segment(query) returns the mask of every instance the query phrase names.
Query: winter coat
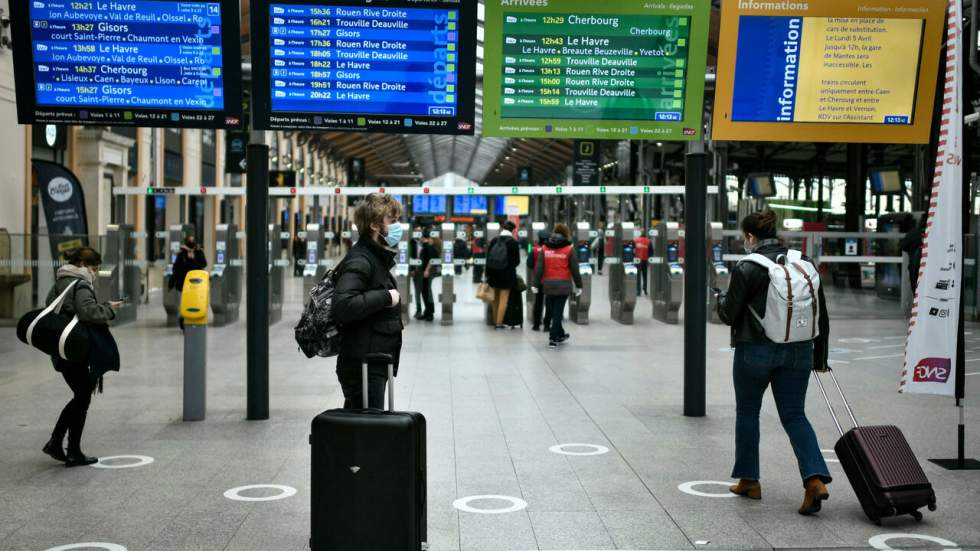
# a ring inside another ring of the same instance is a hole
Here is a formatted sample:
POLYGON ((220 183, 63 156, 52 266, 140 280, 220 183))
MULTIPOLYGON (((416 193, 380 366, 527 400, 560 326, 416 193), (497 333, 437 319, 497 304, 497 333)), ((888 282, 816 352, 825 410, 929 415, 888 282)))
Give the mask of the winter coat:
POLYGON ((536 263, 534 274, 534 286, 540 289, 546 295, 570 295, 577 288, 582 288, 582 281, 579 269, 579 263, 576 249, 562 234, 553 234, 546 242, 536 263), (554 251, 569 247, 568 268, 572 279, 565 279, 545 278, 544 276, 547 262, 547 254, 549 250, 554 251))
POLYGON ((181 292, 188 272, 195 270, 201 270, 207 267, 207 260, 201 248, 196 248, 194 258, 191 259, 187 251, 182 248, 178 254, 173 267, 173 274, 170 283, 170 288, 181 292))
POLYGON ((507 248, 508 256, 508 267, 502 270, 495 270, 487 266, 485 271, 488 285, 493 288, 498 289, 514 289, 517 285, 517 268, 520 264, 520 247, 518 243, 509 232, 502 232, 500 236, 492 240, 487 250, 487 256, 492 251, 495 244, 502 241, 507 248))
POLYGON ((78 282, 63 304, 61 311, 68 318, 78 315, 80 321, 92 324, 107 325, 109 321, 115 318, 115 312, 108 304, 98 302, 92 282, 92 276, 87 268, 68 264, 59 268, 56 274, 56 282, 47 296, 46 304, 51 304, 74 280, 78 282))
MULTIPOLYGON (((742 261, 732 270, 729 288, 719 299, 718 310, 721 319, 732 328, 732 342, 737 345, 739 343, 773 343, 766 337, 764 327, 749 311, 749 307, 761 315, 765 314, 770 279, 768 271, 758 264, 742 261)), ((819 317, 818 323, 819 337, 814 341, 815 347, 814 368, 822 368, 827 366, 829 336, 829 319, 822 285, 818 291, 819 317)), ((777 240, 771 239, 761 242, 754 252, 776 261, 779 255, 785 255, 789 249, 777 240)), ((802 258, 812 263, 809 258, 802 258)))
POLYGON ((395 252, 387 249, 373 239, 364 236, 353 246, 337 268, 339 272, 335 290, 332 314, 339 326, 342 338, 341 349, 338 360, 338 371, 355 370, 360 373, 362 359, 369 353, 386 353, 392 355, 397 372, 402 341, 403 327, 399 307, 393 304, 389 291, 398 287, 391 271, 395 264, 395 252))

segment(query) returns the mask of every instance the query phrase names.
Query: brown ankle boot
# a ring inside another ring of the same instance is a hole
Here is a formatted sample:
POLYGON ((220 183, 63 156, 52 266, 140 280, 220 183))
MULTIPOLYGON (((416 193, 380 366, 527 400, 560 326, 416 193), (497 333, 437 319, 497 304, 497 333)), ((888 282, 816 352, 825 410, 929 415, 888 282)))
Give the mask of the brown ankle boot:
POLYGON ((821 502, 825 500, 829 499, 829 493, 825 484, 817 477, 812 477, 805 482, 805 495, 803 503, 798 511, 802 515, 809 515, 821 511, 821 502))
POLYGON ((761 486, 760 481, 741 479, 738 484, 730 486, 729 489, 731 493, 757 500, 761 499, 761 486))

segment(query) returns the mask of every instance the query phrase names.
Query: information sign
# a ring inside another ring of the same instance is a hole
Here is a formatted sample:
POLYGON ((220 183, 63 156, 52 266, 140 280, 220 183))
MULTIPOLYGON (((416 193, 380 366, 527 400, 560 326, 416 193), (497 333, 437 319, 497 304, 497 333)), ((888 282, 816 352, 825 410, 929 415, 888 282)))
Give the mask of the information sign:
POLYGON ((342 0, 327 2, 264 0, 252 6, 255 125, 264 129, 351 130, 400 133, 473 134, 475 126, 476 2, 392 0, 379 5, 369 0, 342 0))
POLYGON ((242 123, 241 72, 238 9, 237 1, 223 0, 196 1, 145 0, 36 0, 11 2, 18 115, 19 123, 91 124, 95 125, 159 127, 239 127, 242 123))
POLYGON ((895 143, 928 143, 946 4, 945 0, 872 0, 865 2, 765 2, 741 0, 724 4, 723 11, 716 98, 718 113, 714 120, 713 138, 724 140, 809 141, 895 143))
POLYGON ((692 140, 700 135, 710 3, 631 0, 599 3, 587 0, 545 0, 538 2, 515 2, 508 0, 486 0, 485 82, 484 93, 486 107, 483 131, 490 136, 565 138, 692 140))

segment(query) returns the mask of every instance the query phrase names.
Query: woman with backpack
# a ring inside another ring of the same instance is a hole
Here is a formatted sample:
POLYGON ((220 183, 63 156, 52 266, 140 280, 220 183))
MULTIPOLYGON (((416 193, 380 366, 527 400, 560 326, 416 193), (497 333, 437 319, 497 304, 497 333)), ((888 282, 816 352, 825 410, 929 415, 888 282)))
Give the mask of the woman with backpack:
MULTIPOLYGON (((85 363, 69 361, 53 356, 52 361, 56 371, 60 372, 73 393, 73 397, 63 408, 49 440, 42 449, 44 453, 70 467, 88 465, 98 462, 98 458, 86 456, 81 450, 80 443, 92 397, 105 366, 93 366, 91 361, 85 363), (62 444, 67 433, 68 445, 66 454, 62 444)), ((61 307, 61 314, 70 319, 77 315, 81 324, 106 326, 116 315, 115 311, 122 305, 122 301, 99 303, 93 285, 102 261, 100 254, 92 248, 82 247, 69 252, 66 256, 67 263, 57 270, 55 283, 47 297, 46 304, 51 304, 71 286, 71 290, 61 307)), ((90 359, 95 359, 96 350, 105 340, 90 336, 90 359)), ((116 353, 114 341, 111 346, 116 353)), ((107 331, 99 333, 108 335, 107 331)))
POLYGON ((495 329, 502 329, 506 327, 504 323, 511 292, 517 287, 517 268, 520 263, 520 247, 513 234, 516 226, 513 222, 508 220, 502 224, 499 236, 492 240, 488 248, 486 265, 485 269, 488 284, 494 291, 494 299, 493 306, 495 329))
POLYGON ((736 399, 736 458, 732 476, 740 481, 729 488, 732 493, 761 500, 759 457, 759 416, 765 390, 771 386, 781 422, 794 450, 805 490, 804 500, 798 512, 806 516, 818 512, 829 495, 826 485, 832 480, 813 429, 805 414, 805 401, 811 370, 827 370, 829 322, 824 296, 817 273, 810 260, 787 248, 777 237, 777 215, 771 210, 746 215, 741 224, 747 257, 737 264, 732 273, 728 291, 719 297, 719 313, 723 321, 731 326, 735 353, 733 374, 736 399), (805 290, 790 304, 770 287, 789 285, 791 279, 798 283, 792 288, 805 290), (770 270, 781 279, 775 280, 770 277, 770 270))
POLYGON ((547 313, 544 317, 550 321, 549 348, 554 349, 569 338, 562 325, 563 314, 566 302, 572 293, 581 293, 582 284, 577 253, 571 242, 571 232, 565 224, 558 223, 554 228, 540 252, 534 273, 534 282, 535 294, 540 290, 545 297, 547 313))
MULTIPOLYGON (((396 376, 402 341, 403 327, 399 308, 400 298, 395 280, 390 271, 396 264, 397 247, 401 238, 402 227, 398 220, 402 207, 391 195, 372 193, 360 202, 354 212, 354 221, 360 232, 360 237, 337 267, 332 315, 340 330, 341 341, 336 370, 345 400, 344 408, 362 408, 362 367, 365 357, 372 353, 388 353, 394 358, 394 368, 396 376)), ((387 379, 387 365, 369 365, 368 384, 368 403, 371 408, 382 409, 387 379)))

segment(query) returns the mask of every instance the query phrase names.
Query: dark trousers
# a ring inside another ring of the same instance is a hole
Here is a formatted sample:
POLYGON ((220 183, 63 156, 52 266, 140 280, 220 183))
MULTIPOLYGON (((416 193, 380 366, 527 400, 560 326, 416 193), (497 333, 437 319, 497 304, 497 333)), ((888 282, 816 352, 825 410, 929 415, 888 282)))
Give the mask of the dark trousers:
POLYGON ((546 316, 550 319, 550 328, 549 337, 551 341, 557 341, 563 338, 565 333, 562 323, 565 305, 568 299, 568 295, 549 295, 544 298, 547 304, 547 312, 546 316))
MULTIPOLYGON (((337 373, 345 400, 344 409, 363 409, 363 396, 362 367, 353 368, 361 365, 359 361, 338 358, 338 365, 343 367, 338 368, 337 373)), ((384 409, 384 398, 387 381, 387 365, 378 365, 368 364, 368 402, 369 408, 378 409, 384 409)))
POLYGON ((423 277, 422 290, 422 296, 425 306, 424 317, 429 317, 434 315, 434 303, 432 291, 432 282, 433 278, 429 277, 423 277))
POLYGON ((644 261, 637 261, 636 266, 638 267, 637 288, 637 296, 641 296, 644 294, 648 295, 648 262, 644 261))
POLYGON ((424 284, 421 272, 417 272, 413 274, 412 281, 414 289, 415 308, 416 314, 421 315, 423 304, 423 292, 422 288, 424 284))
POLYGON ((533 323, 535 327, 540 327, 544 313, 544 302, 545 304, 544 295, 539 288, 539 292, 535 294, 535 298, 533 306, 533 323))
POLYGON ((80 442, 95 385, 91 379, 88 365, 66 361, 58 359, 56 366, 74 394, 73 398, 66 404, 61 413, 52 434, 52 439, 59 443, 65 438, 66 432, 68 437, 68 452, 80 453, 80 442))
POLYGON ((473 283, 477 284, 481 282, 483 277, 484 271, 484 266, 480 265, 474 264, 473 269, 473 283))

